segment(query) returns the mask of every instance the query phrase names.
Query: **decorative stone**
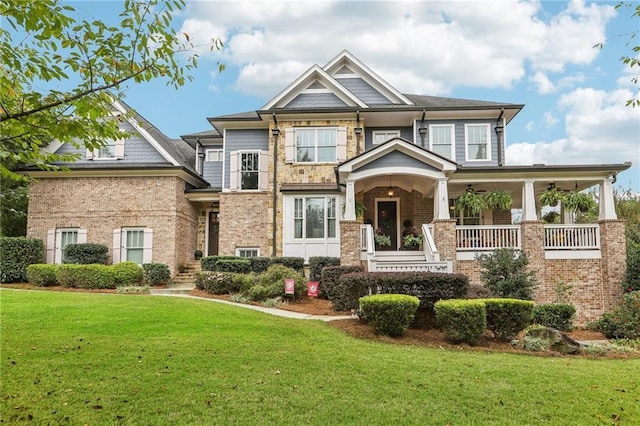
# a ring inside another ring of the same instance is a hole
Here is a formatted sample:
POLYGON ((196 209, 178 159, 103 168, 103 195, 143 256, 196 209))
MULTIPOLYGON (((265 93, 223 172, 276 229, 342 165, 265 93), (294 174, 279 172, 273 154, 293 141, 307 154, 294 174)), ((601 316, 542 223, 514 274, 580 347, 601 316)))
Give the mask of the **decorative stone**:
POLYGON ((573 354, 578 352, 581 346, 580 343, 569 337, 556 329, 545 327, 543 328, 530 330, 528 333, 529 336, 541 339, 547 342, 548 346, 551 350, 565 354, 573 354))

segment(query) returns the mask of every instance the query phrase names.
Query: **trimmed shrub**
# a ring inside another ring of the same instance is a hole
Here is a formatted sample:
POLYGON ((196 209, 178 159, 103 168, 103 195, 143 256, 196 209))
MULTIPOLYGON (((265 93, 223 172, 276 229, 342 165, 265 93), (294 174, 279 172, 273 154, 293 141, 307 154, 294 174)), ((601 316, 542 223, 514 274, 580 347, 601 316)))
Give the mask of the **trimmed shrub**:
POLYGON ((23 282, 27 280, 26 269, 28 265, 44 263, 44 246, 42 240, 38 239, 22 237, 0 237, 0 282, 4 283, 23 282))
POLYGON ((353 309, 358 309, 360 306, 360 300, 362 297, 370 294, 369 290, 370 286, 369 278, 369 274, 360 272, 355 272, 342 275, 338 280, 337 284, 332 287, 330 300, 332 304, 332 308, 337 311, 345 311, 353 309))
POLYGON ((626 339, 640 339, 640 290, 623 294, 623 301, 622 305, 610 313, 606 313, 596 322, 596 326, 607 338, 626 339))
POLYGON ((234 274, 232 281, 231 287, 229 289, 229 293, 246 292, 255 284, 256 276, 255 274, 234 274))
POLYGON ((56 275, 57 265, 51 264, 33 264, 26 267, 26 274, 28 282, 36 286, 42 287, 45 286, 52 286, 57 284, 56 275))
POLYGON ((273 257, 271 259, 272 265, 275 264, 283 265, 300 273, 304 275, 304 257, 273 257))
POLYGON ((221 272, 203 271, 195 273, 195 285, 197 289, 206 291, 213 294, 229 294, 234 288, 234 278, 236 274, 227 272, 221 272))
POLYGON ((504 298, 509 298, 529 300, 533 300, 533 290, 538 284, 535 272, 527 270, 528 264, 528 257, 526 252, 518 252, 512 249, 497 249, 491 254, 479 255, 477 259, 480 265, 480 270, 481 280, 490 291, 493 297, 504 298))
POLYGON ((464 299, 485 299, 490 297, 490 290, 482 284, 470 283, 468 287, 466 295, 465 294, 464 299))
POLYGON ((307 287, 307 282, 303 275, 293 269, 280 264, 273 264, 264 272, 256 276, 255 280, 256 284, 249 289, 249 297, 253 300, 264 300, 270 298, 280 297, 285 295, 285 279, 294 279, 294 298, 299 299, 306 295, 307 287), (253 290, 257 286, 265 288, 253 290))
POLYGON ((148 284, 153 286, 168 283, 171 277, 170 271, 167 264, 160 263, 146 263, 142 265, 144 280, 144 282, 148 284))
POLYGON ((201 269, 204 271, 217 271, 216 266, 219 260, 232 260, 245 259, 235 256, 208 256, 201 259, 201 269))
MULTIPOLYGON (((339 277, 345 274, 355 272, 362 272, 362 268, 359 266, 329 266, 322 269, 321 274, 321 282, 320 289, 332 303, 334 310, 340 310, 335 308, 339 303, 334 302, 338 296, 339 277)), ((360 296, 366 295, 364 294, 360 296)))
POLYGON ((261 273, 267 270, 272 263, 272 259, 267 257, 251 257, 251 258, 246 259, 250 261, 252 271, 257 274, 261 273))
POLYGON ((567 331, 571 330, 573 321, 576 311, 575 306, 568 304, 543 304, 534 307, 533 314, 533 322, 541 325, 563 331, 567 331))
POLYGON ((464 342, 470 345, 476 345, 487 328, 485 303, 480 300, 467 300, 453 299, 451 300, 441 300, 435 303, 434 308, 438 323, 443 330, 447 338, 455 342, 464 342))
POLYGON ((635 291, 640 291, 640 242, 633 241, 631 238, 627 238, 627 256, 625 278, 624 283, 623 281, 624 290, 628 292, 635 291))
POLYGON ((534 305, 532 301, 528 301, 516 299, 481 299, 485 304, 487 328, 492 331, 495 337, 504 340, 510 340, 516 337, 518 333, 531 324, 531 322, 534 305))
POLYGON ((320 256, 316 257, 309 257, 310 281, 314 281, 321 282, 322 278, 321 274, 324 267, 333 266, 340 266, 340 257, 331 257, 320 256))
POLYGON ((63 264, 57 267, 56 279, 62 286, 67 287, 90 289, 116 289, 114 273, 111 267, 106 265, 94 264, 89 265, 63 264))
POLYGON ((116 286, 131 286, 141 284, 143 280, 144 276, 144 271, 140 266, 133 262, 122 262, 110 266, 114 275, 116 286))
POLYGON ((102 244, 88 243, 82 243, 80 244, 69 244, 64 248, 63 255, 63 263, 72 264, 108 264, 108 247, 102 244))
POLYGON ((368 321, 375 327, 376 331, 393 336, 400 336, 411 325, 420 302, 417 297, 413 296, 397 294, 381 294, 362 297, 360 300, 360 306, 363 314, 363 318, 368 321))
POLYGON ((219 260, 215 265, 215 270, 219 272, 244 273, 251 273, 251 262, 247 259, 239 258, 237 259, 223 259, 219 260))

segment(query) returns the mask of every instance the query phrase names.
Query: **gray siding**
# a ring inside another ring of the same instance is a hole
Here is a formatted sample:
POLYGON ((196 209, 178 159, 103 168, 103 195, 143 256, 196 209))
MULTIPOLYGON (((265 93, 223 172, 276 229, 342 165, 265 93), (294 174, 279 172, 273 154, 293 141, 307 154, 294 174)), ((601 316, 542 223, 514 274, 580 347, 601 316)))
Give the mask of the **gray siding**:
POLYGON ((367 127, 364 132, 365 140, 365 152, 377 146, 372 143, 373 138, 372 137, 374 131, 379 131, 400 130, 400 136, 405 139, 412 141, 414 140, 412 127, 367 127))
POLYGON ((124 163, 129 164, 136 163, 140 164, 149 163, 168 163, 151 145, 137 134, 130 123, 126 122, 120 127, 127 131, 133 132, 133 135, 125 141, 124 159, 116 160, 86 160, 86 148, 77 148, 68 143, 62 145, 56 152, 60 154, 79 153, 81 158, 74 164, 96 164, 96 166, 107 163, 124 163))
POLYGON ((392 104, 392 102, 374 88, 361 78, 340 78, 338 81, 356 96, 368 105, 383 104, 392 104))
POLYGON ((208 182, 211 187, 217 188, 221 188, 222 184, 222 177, 223 161, 205 161, 203 164, 203 178, 208 182))
POLYGON ((368 164, 367 164, 356 171, 363 171, 375 169, 381 169, 393 167, 412 167, 424 170, 438 171, 439 170, 404 153, 397 151, 393 151, 387 155, 368 164))
POLYGON ((333 93, 311 93, 307 94, 300 94, 285 106, 288 108, 302 108, 300 109, 309 108, 336 107, 344 107, 347 105, 333 93))
POLYGON ((267 129, 249 129, 245 130, 235 129, 237 130, 230 129, 226 131, 224 143, 224 168, 225 172, 224 179, 224 187, 229 188, 230 183, 229 178, 230 154, 232 151, 245 150, 264 150, 268 151, 269 147, 269 133, 267 129))

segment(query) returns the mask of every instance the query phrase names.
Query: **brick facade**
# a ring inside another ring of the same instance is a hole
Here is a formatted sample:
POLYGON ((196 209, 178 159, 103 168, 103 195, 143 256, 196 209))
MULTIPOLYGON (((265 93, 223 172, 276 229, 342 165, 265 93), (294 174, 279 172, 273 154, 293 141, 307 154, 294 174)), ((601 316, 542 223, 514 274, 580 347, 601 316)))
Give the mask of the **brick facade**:
POLYGON ((124 227, 141 227, 153 229, 153 248, 152 261, 168 264, 171 270, 175 272, 177 265, 191 261, 196 247, 197 213, 194 207, 184 196, 185 182, 177 177, 70 177, 66 178, 40 178, 30 186, 27 236, 42 239, 46 247, 48 230, 60 228, 81 228, 87 230, 87 242, 103 244, 110 248, 110 261, 113 255, 113 230, 124 227))
POLYGON ((219 255, 235 255, 237 248, 241 247, 260 248, 260 256, 272 256, 272 235, 271 197, 270 193, 264 192, 254 193, 220 193, 220 214, 219 255))
POLYGON ((360 266, 361 262, 360 257, 360 229, 361 223, 357 221, 340 221, 341 233, 341 265, 360 266))

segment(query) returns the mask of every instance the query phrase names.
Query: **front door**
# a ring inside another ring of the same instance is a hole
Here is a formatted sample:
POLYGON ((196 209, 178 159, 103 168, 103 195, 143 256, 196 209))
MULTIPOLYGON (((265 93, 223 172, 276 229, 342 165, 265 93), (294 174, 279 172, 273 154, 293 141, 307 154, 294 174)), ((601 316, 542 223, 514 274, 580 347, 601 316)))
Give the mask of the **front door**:
POLYGON ((398 249, 398 224, 397 219, 398 215, 397 210, 397 201, 394 200, 390 201, 377 201, 377 232, 390 237, 391 242, 391 246, 383 246, 377 245, 375 249, 379 250, 394 251, 398 249))
POLYGON ((218 216, 218 212, 209 212, 208 241, 208 250, 207 254, 210 256, 218 255, 219 228, 218 216))

